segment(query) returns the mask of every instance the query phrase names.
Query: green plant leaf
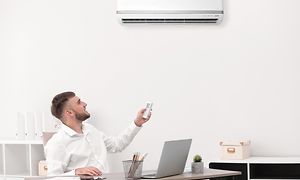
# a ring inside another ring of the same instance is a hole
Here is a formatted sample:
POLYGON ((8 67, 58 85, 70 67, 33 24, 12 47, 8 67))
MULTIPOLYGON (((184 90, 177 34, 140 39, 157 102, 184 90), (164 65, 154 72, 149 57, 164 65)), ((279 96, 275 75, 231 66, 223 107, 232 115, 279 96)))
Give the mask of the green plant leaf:
POLYGON ((194 156, 193 161, 196 162, 201 162, 202 161, 202 157, 201 156, 197 154, 197 155, 194 156))

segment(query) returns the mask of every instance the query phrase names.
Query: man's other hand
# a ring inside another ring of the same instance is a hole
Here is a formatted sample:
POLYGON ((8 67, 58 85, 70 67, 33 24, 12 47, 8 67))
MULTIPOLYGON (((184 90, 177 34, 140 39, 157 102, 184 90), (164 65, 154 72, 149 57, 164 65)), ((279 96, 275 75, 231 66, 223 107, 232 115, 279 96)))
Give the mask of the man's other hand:
POLYGON ((79 168, 75 169, 75 174, 78 175, 82 175, 97 176, 101 176, 102 174, 102 173, 98 168, 91 166, 87 167, 79 168))
POLYGON ((146 110, 144 107, 143 109, 141 109, 138 113, 136 118, 134 122, 135 122, 136 126, 140 127, 145 123, 151 118, 151 110, 147 118, 143 118, 143 115, 146 110))

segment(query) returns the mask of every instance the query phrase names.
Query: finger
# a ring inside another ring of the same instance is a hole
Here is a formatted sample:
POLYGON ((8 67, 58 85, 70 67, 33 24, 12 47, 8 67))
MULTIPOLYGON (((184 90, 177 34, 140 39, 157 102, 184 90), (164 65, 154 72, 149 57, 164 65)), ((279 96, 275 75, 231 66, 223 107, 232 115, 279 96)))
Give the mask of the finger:
POLYGON ((94 175, 92 171, 90 169, 87 169, 83 170, 82 174, 85 175, 93 176, 94 175))
POLYGON ((94 169, 90 169, 90 171, 92 174, 92 175, 96 176, 100 174, 95 170, 94 169))
POLYGON ((92 176, 98 175, 98 173, 94 171, 91 167, 86 167, 84 171, 84 174, 92 176))
POLYGON ((96 168, 95 167, 94 172, 97 174, 95 175, 99 175, 98 176, 102 174, 101 171, 96 168))
POLYGON ((101 175, 102 173, 98 168, 94 167, 89 167, 96 173, 98 174, 96 175, 101 175))

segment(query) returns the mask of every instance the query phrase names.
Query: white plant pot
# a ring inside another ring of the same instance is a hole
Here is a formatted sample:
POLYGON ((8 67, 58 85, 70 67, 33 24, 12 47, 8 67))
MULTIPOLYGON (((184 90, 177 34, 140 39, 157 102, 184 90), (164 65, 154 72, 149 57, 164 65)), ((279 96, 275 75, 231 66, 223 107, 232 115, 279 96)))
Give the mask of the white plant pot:
POLYGON ((203 173, 204 169, 204 163, 202 162, 192 162, 191 165, 192 173, 199 174, 199 173, 203 173))

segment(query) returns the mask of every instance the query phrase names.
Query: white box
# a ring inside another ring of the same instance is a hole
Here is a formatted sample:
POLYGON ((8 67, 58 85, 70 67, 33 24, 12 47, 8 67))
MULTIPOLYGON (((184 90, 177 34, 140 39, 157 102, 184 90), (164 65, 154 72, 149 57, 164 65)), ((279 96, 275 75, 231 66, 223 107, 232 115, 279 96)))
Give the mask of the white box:
POLYGON ((17 115, 17 124, 16 135, 16 139, 20 140, 24 140, 25 138, 25 121, 26 117, 25 113, 21 112, 18 112, 17 115))
POLYGON ((35 113, 33 112, 28 112, 26 113, 25 124, 25 139, 28 140, 34 140, 35 138, 35 113))
POLYGON ((250 157, 250 141, 248 140, 245 140, 241 141, 220 141, 221 151, 221 159, 228 160, 236 160, 245 159, 250 157))

